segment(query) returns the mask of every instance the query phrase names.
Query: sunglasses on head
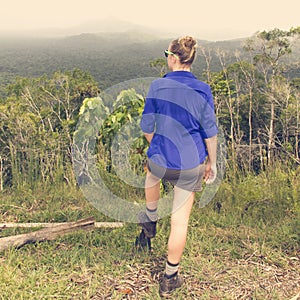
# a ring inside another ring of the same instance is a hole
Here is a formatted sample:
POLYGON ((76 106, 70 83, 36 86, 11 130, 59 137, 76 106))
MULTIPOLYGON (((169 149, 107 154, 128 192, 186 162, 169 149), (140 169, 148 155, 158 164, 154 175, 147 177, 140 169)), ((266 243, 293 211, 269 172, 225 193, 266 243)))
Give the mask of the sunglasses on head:
POLYGON ((168 50, 164 50, 164 54, 166 58, 167 57, 170 55, 174 55, 178 60, 178 55, 177 55, 174 53, 168 50))

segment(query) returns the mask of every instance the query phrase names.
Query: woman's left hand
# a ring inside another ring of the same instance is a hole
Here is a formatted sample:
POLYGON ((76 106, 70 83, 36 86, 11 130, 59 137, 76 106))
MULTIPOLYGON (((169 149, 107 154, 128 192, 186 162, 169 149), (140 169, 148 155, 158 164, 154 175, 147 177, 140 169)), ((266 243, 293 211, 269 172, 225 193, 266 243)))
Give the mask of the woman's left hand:
POLYGON ((204 176, 204 180, 206 184, 212 184, 215 180, 217 176, 217 169, 216 164, 211 164, 209 161, 206 165, 205 173, 204 176))

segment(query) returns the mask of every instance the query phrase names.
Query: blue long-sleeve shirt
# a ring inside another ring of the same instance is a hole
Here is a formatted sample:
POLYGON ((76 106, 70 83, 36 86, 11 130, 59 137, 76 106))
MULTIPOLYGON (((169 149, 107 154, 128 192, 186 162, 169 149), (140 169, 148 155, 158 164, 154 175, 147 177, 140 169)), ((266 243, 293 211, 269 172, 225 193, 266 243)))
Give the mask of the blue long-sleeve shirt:
POLYGON ((214 109, 213 97, 209 85, 197 79, 191 72, 183 71, 175 71, 167 74, 162 78, 153 81, 150 86, 140 124, 141 128, 144 133, 154 133, 154 135, 146 155, 155 163, 166 168, 180 170, 190 169, 195 167, 204 162, 207 155, 204 139, 206 139, 216 135, 218 131, 214 109))

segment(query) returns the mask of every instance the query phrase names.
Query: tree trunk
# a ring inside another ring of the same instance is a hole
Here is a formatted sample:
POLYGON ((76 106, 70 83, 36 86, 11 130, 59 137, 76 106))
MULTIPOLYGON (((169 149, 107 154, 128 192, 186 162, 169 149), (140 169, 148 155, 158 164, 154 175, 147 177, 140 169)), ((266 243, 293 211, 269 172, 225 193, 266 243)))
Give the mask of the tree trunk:
POLYGON ((252 154, 253 134, 252 123, 252 118, 253 102, 253 98, 252 91, 250 88, 249 97, 249 108, 248 117, 249 135, 249 163, 248 167, 249 173, 252 169, 252 165, 253 161, 252 154))
POLYGON ((268 151, 267 155, 268 161, 268 165, 271 166, 272 164, 273 157, 274 145, 274 128, 275 110, 275 104, 273 100, 271 102, 270 120, 269 134, 268 143, 268 151))
POLYGON ((3 191, 3 184, 4 186, 3 181, 3 160, 1 154, 0 156, 0 190, 3 191))
POLYGON ((299 105, 299 101, 300 93, 299 93, 297 98, 296 107, 297 111, 296 112, 296 121, 295 138, 295 154, 296 160, 300 161, 299 160, 299 136, 300 132, 299 128, 300 118, 299 105))

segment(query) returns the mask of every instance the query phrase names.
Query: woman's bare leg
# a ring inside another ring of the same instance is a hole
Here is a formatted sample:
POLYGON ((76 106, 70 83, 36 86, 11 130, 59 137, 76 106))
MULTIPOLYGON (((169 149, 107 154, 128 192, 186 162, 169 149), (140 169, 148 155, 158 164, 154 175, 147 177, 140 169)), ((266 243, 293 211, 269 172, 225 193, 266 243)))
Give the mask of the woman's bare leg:
POLYGON ((175 264, 179 263, 185 247, 189 220, 190 215, 194 200, 195 194, 194 192, 190 192, 177 187, 174 187, 174 195, 173 210, 171 218, 171 230, 168 243, 168 262, 175 264))
POLYGON ((147 171, 147 173, 145 183, 145 191, 146 203, 146 207, 151 210, 153 210, 157 209, 158 205, 158 201, 160 197, 160 179, 152 174, 150 171, 147 171))

